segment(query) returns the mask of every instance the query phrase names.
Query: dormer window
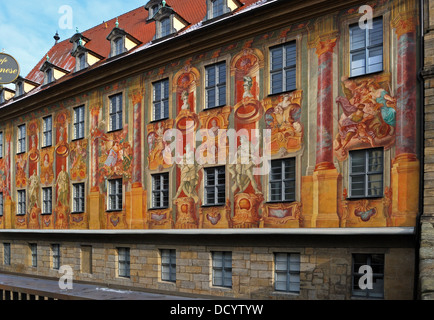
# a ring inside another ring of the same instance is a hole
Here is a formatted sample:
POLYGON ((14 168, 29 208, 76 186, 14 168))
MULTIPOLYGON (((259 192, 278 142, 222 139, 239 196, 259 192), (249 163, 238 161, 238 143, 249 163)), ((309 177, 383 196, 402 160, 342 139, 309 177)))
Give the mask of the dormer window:
POLYGON ((169 17, 167 17, 158 22, 160 30, 159 31, 159 38, 165 37, 171 34, 171 21, 169 17))
POLYGON ((119 27, 120 23, 117 19, 116 22, 115 27, 106 38, 111 42, 111 48, 110 57, 113 57, 129 51, 139 45, 141 42, 126 32, 126 31, 119 27))
POLYGON ((47 69, 47 71, 45 73, 45 84, 46 84, 50 83, 54 81, 53 73, 52 69, 47 69))
POLYGON ((16 85, 16 96, 20 96, 24 94, 24 86, 23 82, 17 82, 16 85))
POLYGON ((51 83, 69 73, 68 71, 58 67, 52 63, 50 62, 50 58, 47 54, 46 60, 47 59, 43 64, 40 69, 40 71, 44 73, 44 85, 51 83))
POLYGON ((242 6, 242 3, 238 0, 207 0, 207 15, 206 20, 211 20, 232 12, 242 6))
POLYGON ((149 23, 154 22, 156 27, 154 40, 155 40, 167 37, 175 33, 180 31, 190 24, 178 14, 163 0, 150 0, 144 8, 149 11, 147 22, 149 23))
POLYGON ((0 104, 3 104, 5 101, 5 94, 3 88, 1 88, 0 95, 0 104))
POLYGON ((78 56, 78 61, 76 65, 77 71, 79 71, 87 68, 86 57, 86 53, 83 53, 78 56))

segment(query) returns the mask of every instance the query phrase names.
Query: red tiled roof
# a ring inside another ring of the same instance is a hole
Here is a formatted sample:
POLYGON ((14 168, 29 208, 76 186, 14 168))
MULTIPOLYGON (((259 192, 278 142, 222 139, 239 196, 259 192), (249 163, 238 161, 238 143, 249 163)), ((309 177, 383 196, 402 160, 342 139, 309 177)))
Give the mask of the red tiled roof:
MULTIPOLYGON (((142 6, 118 17, 119 27, 143 43, 141 45, 147 44, 152 41, 155 34, 155 22, 147 23, 148 11, 142 6)), ((71 55, 72 45, 69 38, 54 45, 27 76, 26 79, 42 84, 44 79, 44 74, 40 70, 48 55, 51 63, 65 70, 72 72, 75 67, 75 58, 71 55)), ((107 37, 115 26, 116 18, 110 20, 81 33, 82 35, 91 40, 84 45, 88 49, 97 53, 102 56, 107 58, 110 53, 110 43, 107 39, 107 37)), ((200 23, 206 17, 206 0, 167 0, 167 5, 173 8, 175 12, 192 25, 200 23)), ((242 0, 243 6, 240 11, 259 1, 257 0, 242 0)))

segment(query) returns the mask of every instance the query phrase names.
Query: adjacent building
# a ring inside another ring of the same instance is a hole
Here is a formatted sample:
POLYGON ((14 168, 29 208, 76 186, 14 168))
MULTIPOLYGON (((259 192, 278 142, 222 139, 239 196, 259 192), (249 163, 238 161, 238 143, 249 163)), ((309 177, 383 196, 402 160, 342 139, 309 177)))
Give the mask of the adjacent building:
POLYGON ((249 299, 413 299, 418 296, 419 255, 418 230, 422 204, 420 195, 422 150, 422 82, 418 76, 422 61, 420 5, 416 0, 371 1, 185 0, 151 0, 141 7, 83 32, 77 29, 72 38, 56 42, 28 76, 16 79, 16 90, 2 89, 0 125, 0 271, 56 279, 63 264, 74 269, 74 281, 98 283, 141 290, 249 299), (372 288, 366 288, 365 272, 372 274, 372 288))

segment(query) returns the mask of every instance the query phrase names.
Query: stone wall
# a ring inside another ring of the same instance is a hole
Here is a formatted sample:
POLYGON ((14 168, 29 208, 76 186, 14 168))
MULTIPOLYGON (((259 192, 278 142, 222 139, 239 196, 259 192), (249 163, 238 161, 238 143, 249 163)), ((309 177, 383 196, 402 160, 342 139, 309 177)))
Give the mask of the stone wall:
POLYGON ((428 300, 434 299, 434 199, 434 0, 426 0, 424 6, 424 49, 424 65, 423 76, 425 81, 424 86, 424 91, 425 99, 424 104, 425 114, 424 159, 424 202, 423 215, 421 219, 421 234, 420 263, 419 270, 420 274, 419 281, 419 294, 421 299, 428 300))
MULTIPOLYGON (((257 299, 326 300, 342 300, 351 299, 352 281, 352 253, 379 253, 385 255, 384 285, 385 299, 413 299, 414 262, 415 253, 413 248, 379 248, 375 246, 370 248, 322 248, 318 246, 306 247, 285 247, 279 246, 267 247, 243 246, 146 244, 130 243, 92 243, 92 274, 82 273, 81 249, 82 243, 61 241, 60 245, 61 251, 61 265, 70 265, 74 272, 74 281, 92 283, 122 288, 129 288, 154 292, 165 292, 226 298, 257 299), (300 294, 274 291, 274 256, 276 252, 300 253, 300 294), (232 251, 232 288, 216 287, 212 285, 212 251, 232 251), (161 281, 161 264, 160 249, 176 249, 176 283, 161 281), (130 247, 130 278, 120 278, 118 274, 117 247, 130 247)), ((52 269, 51 245, 58 242, 38 241, 38 268, 30 267, 30 256, 29 241, 14 240, 11 245, 12 265, 7 267, 0 263, 0 272, 9 272, 58 279, 62 276, 58 271, 52 269)), ((0 244, 0 257, 3 262, 3 246, 0 244)))

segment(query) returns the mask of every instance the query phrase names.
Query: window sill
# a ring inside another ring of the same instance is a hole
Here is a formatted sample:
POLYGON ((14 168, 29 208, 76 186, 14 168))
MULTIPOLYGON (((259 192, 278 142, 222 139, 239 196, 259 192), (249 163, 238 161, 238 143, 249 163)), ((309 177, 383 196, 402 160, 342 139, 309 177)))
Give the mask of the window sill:
POLYGON ((84 212, 72 212, 70 213, 76 215, 79 214, 83 214, 86 212, 82 211, 84 212))
POLYGON ((209 208, 213 207, 220 208, 225 208, 226 204, 225 203, 223 204, 204 204, 200 206, 203 208, 209 208))
POLYGON ((160 208, 148 208, 148 211, 153 211, 164 210, 171 209, 168 207, 162 207, 160 208))
POLYGON ((374 196, 368 197, 370 196, 356 197, 347 197, 346 200, 349 201, 358 201, 366 199, 373 200, 379 200, 384 199, 384 195, 380 196, 374 196))
POLYGON ((123 209, 118 209, 120 210, 106 210, 106 213, 116 213, 123 212, 123 209))
POLYGON ((77 141, 84 140, 84 137, 79 137, 81 138, 72 139, 71 142, 76 142, 77 141))
POLYGON ((350 76, 349 75, 348 80, 354 80, 360 78, 362 78, 368 76, 378 75, 386 71, 384 70, 380 71, 379 71, 368 73, 363 74, 361 75, 354 76, 350 76))
POLYGON ((49 145, 45 146, 42 146, 41 149, 47 149, 53 147, 53 145, 49 145))
POLYGON ((153 120, 148 123, 150 124, 154 124, 159 122, 163 122, 164 121, 169 120, 169 117, 165 117, 167 118, 162 118, 157 120, 153 120))
POLYGON ((122 128, 118 129, 110 130, 106 133, 111 134, 109 133, 114 133, 122 131, 124 128, 122 128))
POLYGON ((286 94, 290 94, 298 90, 297 89, 296 87, 295 89, 287 91, 284 91, 277 93, 268 94, 268 97, 274 97, 286 94))
POLYGON ((225 105, 221 105, 212 107, 207 107, 202 110, 204 111, 213 110, 226 107, 227 105, 228 104, 223 104, 225 105))
POLYGON ((291 204, 296 202, 296 200, 287 200, 283 201, 268 201, 264 204, 291 204))
POLYGON ((52 213, 41 213, 42 216, 48 216, 52 215, 52 213))

